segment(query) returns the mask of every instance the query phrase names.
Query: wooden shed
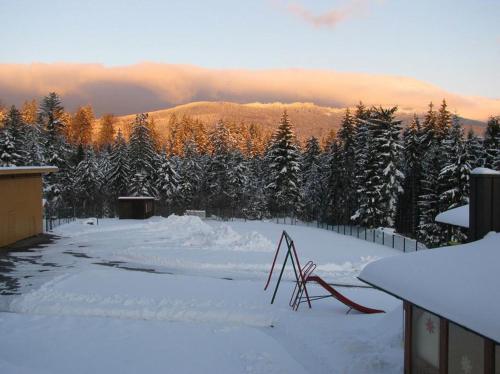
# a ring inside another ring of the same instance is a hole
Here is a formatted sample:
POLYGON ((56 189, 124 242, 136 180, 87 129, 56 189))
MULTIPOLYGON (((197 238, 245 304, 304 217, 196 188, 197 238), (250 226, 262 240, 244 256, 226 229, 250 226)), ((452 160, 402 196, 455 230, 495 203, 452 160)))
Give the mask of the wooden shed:
POLYGON ((154 215, 155 205, 155 198, 150 196, 126 196, 118 198, 118 203, 119 219, 146 219, 154 215))
POLYGON ((58 168, 50 166, 40 166, 38 167, 0 167, 0 248, 20 240, 39 234, 43 232, 42 182, 42 174, 56 172, 58 168))

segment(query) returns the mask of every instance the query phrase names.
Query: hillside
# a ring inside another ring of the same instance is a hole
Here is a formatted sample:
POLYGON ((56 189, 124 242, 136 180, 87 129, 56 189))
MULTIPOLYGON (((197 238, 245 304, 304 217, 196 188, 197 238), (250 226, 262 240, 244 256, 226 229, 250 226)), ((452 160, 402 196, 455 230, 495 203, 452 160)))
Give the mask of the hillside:
MULTIPOLYGON (((231 122, 256 123, 271 131, 276 128, 284 109, 286 109, 295 127, 298 138, 302 140, 314 135, 319 138, 326 136, 331 129, 338 129, 345 109, 320 106, 310 103, 293 103, 289 104, 277 103, 255 103, 241 104, 229 102, 195 102, 166 109, 148 113, 155 121, 156 127, 159 133, 164 136, 167 130, 170 117, 173 113, 178 117, 189 116, 200 120, 209 125, 213 125, 220 119, 231 122)), ((131 124, 134 120, 135 114, 118 117, 118 127, 128 136, 131 124)), ((478 121, 463 119, 463 124, 467 131, 470 126, 477 132, 482 134, 485 124, 478 121)), ((414 113, 400 110, 398 116, 406 125, 411 119, 414 113)))

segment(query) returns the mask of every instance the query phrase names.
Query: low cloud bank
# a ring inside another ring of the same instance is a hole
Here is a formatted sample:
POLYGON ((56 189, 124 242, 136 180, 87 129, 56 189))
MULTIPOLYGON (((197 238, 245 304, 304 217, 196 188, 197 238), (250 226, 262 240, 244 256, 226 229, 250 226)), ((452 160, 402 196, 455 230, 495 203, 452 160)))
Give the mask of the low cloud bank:
POLYGON ((333 70, 284 69, 262 70, 209 69, 188 65, 179 65, 148 63, 119 67, 108 67, 98 64, 35 63, 31 64, 0 64, 0 100, 5 105, 20 105, 25 99, 40 98, 52 90, 62 95, 66 107, 72 111, 77 105, 92 104, 97 114, 107 113, 125 114, 162 109, 194 101, 231 101, 240 103, 257 102, 311 102, 321 105, 336 107, 352 106, 361 100, 367 105, 398 105, 402 109, 423 112, 430 101, 437 103, 446 98, 451 109, 457 111, 461 116, 484 121, 489 115, 500 115, 500 100, 454 94, 433 85, 415 79, 395 76, 337 72, 333 70))

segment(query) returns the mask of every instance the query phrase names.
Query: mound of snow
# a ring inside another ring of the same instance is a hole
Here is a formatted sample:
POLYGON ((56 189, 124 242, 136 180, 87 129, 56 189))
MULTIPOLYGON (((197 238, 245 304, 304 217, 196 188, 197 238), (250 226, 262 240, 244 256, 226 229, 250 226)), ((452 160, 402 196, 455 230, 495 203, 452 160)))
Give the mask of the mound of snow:
POLYGON ((144 230, 150 232, 160 233, 163 239, 175 241, 184 247, 194 247, 200 249, 225 250, 255 252, 272 252, 274 249, 274 244, 265 237, 254 231, 243 236, 238 233, 231 227, 225 224, 221 224, 214 227, 204 222, 200 217, 194 216, 183 216, 171 215, 167 218, 159 221, 153 221, 148 223, 144 230))

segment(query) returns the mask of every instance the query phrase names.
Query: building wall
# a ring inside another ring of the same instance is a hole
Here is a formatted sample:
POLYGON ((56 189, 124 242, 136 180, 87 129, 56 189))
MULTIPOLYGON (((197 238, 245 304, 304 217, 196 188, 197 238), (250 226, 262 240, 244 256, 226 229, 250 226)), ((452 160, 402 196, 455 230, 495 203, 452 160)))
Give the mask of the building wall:
POLYGON ((17 241, 43 232, 42 211, 42 180, 41 175, 30 175, 0 176, 0 247, 13 243, 17 241))

